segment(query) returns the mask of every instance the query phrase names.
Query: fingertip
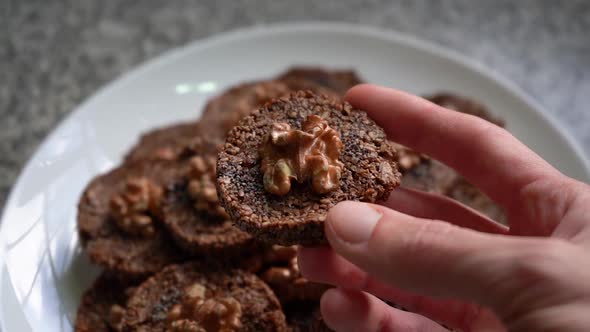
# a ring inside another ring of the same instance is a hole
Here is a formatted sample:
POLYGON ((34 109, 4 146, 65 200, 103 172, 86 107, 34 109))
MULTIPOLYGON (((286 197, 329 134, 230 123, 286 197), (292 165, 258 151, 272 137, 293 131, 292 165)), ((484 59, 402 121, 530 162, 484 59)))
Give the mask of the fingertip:
POLYGON ((360 202, 346 201, 338 204, 330 210, 326 219, 325 230, 326 236, 331 245, 339 252, 345 247, 349 247, 359 245, 367 242, 371 236, 376 225, 384 214, 379 206, 360 202))
POLYGON ((329 223, 334 220, 338 220, 344 218, 350 218, 350 214, 354 212, 358 206, 366 203, 357 202, 353 201, 343 201, 338 203, 329 210, 326 218, 326 222, 329 223))
POLYGON ((333 288, 326 291, 321 298, 320 305, 322 316, 326 323, 332 328, 339 331, 344 331, 349 330, 355 326, 358 326, 360 322, 366 321, 369 311, 369 304, 365 295, 361 291, 351 290, 345 290, 337 288, 333 288))
POLYGON ((344 99, 353 105, 355 105, 358 98, 362 98, 365 94, 366 92, 371 90, 372 88, 376 87, 375 85, 367 83, 363 83, 355 86, 349 89, 345 95, 344 99))
POLYGON ((323 294, 320 303, 320 307, 323 319, 330 328, 337 331, 424 331, 446 331, 441 326, 422 316, 411 313, 400 311, 389 306, 374 296, 360 291, 339 289, 330 289, 323 294))

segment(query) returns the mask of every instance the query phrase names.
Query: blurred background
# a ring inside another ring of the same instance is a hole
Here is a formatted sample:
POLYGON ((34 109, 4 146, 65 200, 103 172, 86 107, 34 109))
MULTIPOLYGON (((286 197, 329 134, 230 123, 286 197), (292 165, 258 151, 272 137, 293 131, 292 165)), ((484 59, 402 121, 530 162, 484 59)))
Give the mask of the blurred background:
POLYGON ((398 1, 382 0, 362 1, 344 0, 300 1, 254 0, 247 1, 129 0, 0 0, 0 212, 10 188, 24 164, 47 134, 72 110, 100 87, 139 64, 172 48, 231 29, 270 23, 306 21, 342 21, 393 29, 445 46, 469 57, 513 81, 542 105, 581 143, 586 154, 590 154, 590 0, 555 1, 551 0, 491 1, 452 0, 436 1, 416 0, 398 1))

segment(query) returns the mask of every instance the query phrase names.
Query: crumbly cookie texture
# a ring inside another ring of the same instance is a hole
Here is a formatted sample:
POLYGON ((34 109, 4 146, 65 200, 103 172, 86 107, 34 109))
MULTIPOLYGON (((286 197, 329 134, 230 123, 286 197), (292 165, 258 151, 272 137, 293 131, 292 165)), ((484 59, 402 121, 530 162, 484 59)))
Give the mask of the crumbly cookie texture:
POLYGON ((259 81, 253 82, 245 83, 232 87, 209 101, 206 106, 200 123, 207 124, 202 128, 210 135, 216 137, 225 137, 225 135, 239 120, 267 102, 273 99, 287 94, 292 90, 285 84, 278 81, 259 81))
POLYGON ((95 281, 83 294, 78 309, 74 326, 74 332, 104 332, 121 331, 122 320, 125 312, 125 304, 128 298, 132 294, 139 282, 122 281, 114 276, 103 272, 95 281))
POLYGON ((174 179, 166 189, 161 200, 160 207, 163 225, 179 246, 190 254, 202 256, 220 255, 219 259, 235 260, 248 254, 256 249, 257 245, 251 235, 232 225, 228 215, 220 205, 215 184, 217 151, 217 144, 204 137, 198 144, 193 144, 183 155, 183 159, 177 161, 175 167, 183 171, 180 176, 174 179))
POLYGON ((221 267, 214 264, 205 265, 196 262, 180 265, 171 265, 139 286, 127 303, 123 324, 123 331, 151 331, 155 332, 174 331, 205 332, 262 331, 286 331, 286 322, 277 298, 264 282, 251 273, 221 267))
POLYGON ((176 175, 178 169, 173 161, 161 160, 155 160, 148 162, 130 162, 97 177, 88 185, 79 202, 77 224, 82 246, 92 262, 122 277, 135 278, 146 277, 158 271, 168 264, 184 260, 185 256, 178 249, 172 240, 161 226, 159 211, 161 191, 176 175))
MULTIPOLYGON (((292 80, 296 80, 312 82, 326 89, 333 91, 342 97, 345 94, 347 90, 354 86, 363 82, 354 70, 336 70, 317 67, 309 67, 297 66, 290 69, 281 75, 277 79, 283 82, 288 82, 292 80)), ((306 90, 310 88, 299 89, 298 90, 306 90)), ((311 90, 315 92, 319 92, 312 89, 311 90)))
POLYGON ((197 121, 193 122, 180 123, 148 131, 141 135, 138 141, 129 151, 125 157, 125 162, 132 162, 142 160, 175 160, 194 139, 198 137, 201 130, 197 121))
POLYGON ((236 225, 261 240, 282 245, 302 244, 311 245, 325 243, 323 225, 328 209, 340 201, 351 200, 370 202, 386 199, 390 192, 399 185, 400 177, 395 160, 396 154, 392 143, 388 141, 383 130, 370 119, 365 112, 353 108, 350 104, 339 102, 305 91, 300 91, 289 96, 274 100, 245 118, 229 132, 226 142, 220 152, 217 167, 217 184, 221 202, 236 225), (314 169, 324 171, 324 166, 340 166, 338 185, 327 191, 313 189, 313 181, 292 181, 289 191, 282 196, 268 192, 264 184, 263 157, 260 150, 276 122, 288 124, 291 129, 304 131, 304 124, 316 115, 331 129, 338 136, 342 146, 336 163, 323 155, 322 166, 314 169))

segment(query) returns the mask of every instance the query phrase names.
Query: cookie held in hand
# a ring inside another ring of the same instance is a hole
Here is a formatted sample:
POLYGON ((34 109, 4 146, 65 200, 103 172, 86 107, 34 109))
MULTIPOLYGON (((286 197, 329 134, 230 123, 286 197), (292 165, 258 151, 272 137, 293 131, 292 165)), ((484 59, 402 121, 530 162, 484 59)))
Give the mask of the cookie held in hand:
POLYGON ((326 243, 323 226, 328 210, 339 202, 347 200, 373 202, 386 199, 391 191, 400 184, 400 177, 395 160, 395 149, 387 139, 383 130, 362 111, 354 108, 349 104, 335 101, 306 91, 301 91, 272 101, 243 119, 228 134, 226 142, 219 155, 217 167, 217 182, 219 197, 226 211, 237 226, 263 241, 284 245, 300 244, 315 245, 326 243))

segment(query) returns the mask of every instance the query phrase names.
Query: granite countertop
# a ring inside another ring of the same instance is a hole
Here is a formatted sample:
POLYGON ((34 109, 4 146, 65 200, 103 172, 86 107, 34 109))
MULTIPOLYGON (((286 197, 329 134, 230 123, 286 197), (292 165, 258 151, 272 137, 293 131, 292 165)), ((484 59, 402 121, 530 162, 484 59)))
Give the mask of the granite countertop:
POLYGON ((0 209, 20 170, 42 140, 68 112, 103 85, 142 62, 176 46, 234 28, 266 23, 323 20, 352 22, 398 30, 451 48, 491 68, 514 82, 546 108, 582 145, 590 156, 590 112, 587 105, 590 97, 590 2, 585 0, 557 1, 550 0, 496 1, 449 0, 439 1, 411 0, 403 1, 374 0, 362 2, 350 0, 302 1, 253 0, 249 1, 122 1, 72 0, 68 1, 23 0, 8 0, 0 4, 0 12, 9 14, 1 19, 0 50, 0 209))

